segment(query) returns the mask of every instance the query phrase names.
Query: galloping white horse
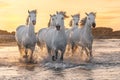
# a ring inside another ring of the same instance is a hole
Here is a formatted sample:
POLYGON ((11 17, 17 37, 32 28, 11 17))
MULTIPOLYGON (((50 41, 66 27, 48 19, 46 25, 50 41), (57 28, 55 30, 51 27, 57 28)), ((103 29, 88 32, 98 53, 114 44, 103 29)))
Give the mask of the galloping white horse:
POLYGON ((47 46, 48 52, 50 55, 52 53, 53 54, 52 59, 54 61, 57 59, 58 55, 58 51, 60 50, 61 51, 61 55, 60 60, 62 61, 63 60, 63 56, 66 48, 67 41, 65 31, 64 22, 64 18, 68 16, 65 15, 65 12, 64 12, 60 11, 62 12, 57 12, 55 22, 56 22, 56 26, 55 27, 57 28, 51 29, 49 30, 46 35, 48 35, 44 38, 46 38, 45 41, 47 46))
POLYGON ((95 19, 96 15, 96 13, 92 12, 88 14, 86 12, 87 17, 85 18, 83 19, 85 20, 81 20, 85 22, 83 23, 82 21, 82 25, 83 27, 82 28, 74 29, 73 33, 71 35, 71 40, 73 43, 78 45, 82 47, 82 52, 84 49, 89 57, 89 60, 91 60, 93 56, 92 53, 92 48, 93 38, 91 26, 95 27, 96 25, 95 19))
POLYGON ((55 28, 55 21, 56 15, 54 14, 55 15, 50 15, 50 19, 48 23, 48 28, 43 28, 38 31, 37 36, 37 44, 41 49, 42 50, 43 50, 45 43, 45 38, 47 31, 51 29, 51 28, 55 28))
POLYGON ((73 42, 71 42, 70 38, 71 40, 71 34, 72 34, 74 30, 79 28, 78 25, 79 27, 78 23, 79 25, 80 15, 81 14, 77 14, 73 15, 70 16, 72 16, 72 20, 70 21, 69 26, 73 27, 72 28, 65 31, 66 33, 68 45, 69 43, 72 48, 72 53, 73 53, 75 48, 73 47, 76 47, 73 42))
POLYGON ((15 36, 18 46, 21 56, 21 59, 25 59, 27 63, 28 62, 32 62, 33 60, 33 52, 35 48, 36 41, 36 37, 34 29, 34 27, 36 23, 36 14, 37 14, 36 10, 29 11, 28 9, 29 16, 28 14, 27 21, 27 25, 21 25, 16 29, 16 33, 15 36), (30 54, 29 52, 30 50, 30 54))

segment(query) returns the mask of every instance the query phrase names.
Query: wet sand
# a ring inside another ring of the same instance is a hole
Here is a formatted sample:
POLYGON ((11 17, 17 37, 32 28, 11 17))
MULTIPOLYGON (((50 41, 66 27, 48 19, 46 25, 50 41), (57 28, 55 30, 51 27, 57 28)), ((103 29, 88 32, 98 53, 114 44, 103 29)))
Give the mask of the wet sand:
POLYGON ((0 45, 0 80, 119 80, 120 78, 119 73, 120 75, 120 39, 97 39, 99 40, 94 40, 93 47, 93 53, 94 57, 91 63, 88 63, 84 62, 85 55, 81 56, 77 51, 72 57, 71 54, 65 54, 65 59, 63 63, 58 61, 57 62, 53 62, 47 58, 46 50, 43 51, 45 52, 41 52, 38 47, 36 48, 35 53, 34 53, 38 61, 39 61, 38 64, 30 64, 20 63, 19 60, 19 54, 17 46, 13 43, 10 45, 4 44, 0 45))

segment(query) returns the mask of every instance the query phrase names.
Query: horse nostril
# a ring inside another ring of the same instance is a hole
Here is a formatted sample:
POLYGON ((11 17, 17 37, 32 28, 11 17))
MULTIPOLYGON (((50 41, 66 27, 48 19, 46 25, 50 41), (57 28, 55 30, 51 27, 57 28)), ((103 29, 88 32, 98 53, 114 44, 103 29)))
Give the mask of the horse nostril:
POLYGON ((34 20, 32 22, 34 26, 36 23, 36 21, 34 20))
POLYGON ((60 30, 60 25, 56 25, 57 30, 60 30))
POLYGON ((96 27, 96 23, 92 23, 93 28, 95 28, 96 27))
POLYGON ((75 24, 78 25, 78 23, 75 24))

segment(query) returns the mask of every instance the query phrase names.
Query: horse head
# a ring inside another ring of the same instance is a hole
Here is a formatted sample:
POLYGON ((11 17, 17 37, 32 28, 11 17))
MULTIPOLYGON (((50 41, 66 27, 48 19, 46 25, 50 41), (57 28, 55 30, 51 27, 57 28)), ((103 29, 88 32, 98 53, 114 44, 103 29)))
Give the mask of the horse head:
POLYGON ((95 19, 96 17, 96 13, 92 12, 88 13, 90 14, 86 13, 85 13, 87 16, 87 21, 94 29, 96 27, 96 23, 95 19))
POLYGON ((29 11, 28 9, 28 15, 29 13, 27 20, 26 19, 27 24, 26 22, 27 26, 29 22, 32 22, 33 25, 37 24, 36 23, 36 17, 37 11, 35 10, 29 11))
POLYGON ((80 14, 74 14, 76 15, 71 15, 72 17, 71 26, 74 25, 74 26, 78 26, 78 25, 80 18, 80 14))
POLYGON ((66 17, 66 12, 60 11, 61 12, 56 12, 56 28, 57 30, 64 29, 64 19, 68 17, 67 15, 66 17))
POLYGON ((52 27, 50 26, 54 27, 55 26, 55 22, 56 16, 55 14, 51 15, 50 13, 50 19, 48 23, 48 27, 52 27))

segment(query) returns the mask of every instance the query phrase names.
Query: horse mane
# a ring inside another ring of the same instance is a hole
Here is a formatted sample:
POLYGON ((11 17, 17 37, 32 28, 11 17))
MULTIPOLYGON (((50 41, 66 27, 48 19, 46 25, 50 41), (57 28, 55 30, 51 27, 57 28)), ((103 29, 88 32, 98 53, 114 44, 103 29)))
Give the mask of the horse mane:
POLYGON ((59 11, 61 12, 57 12, 57 14, 61 14, 65 17, 63 18, 68 18, 70 16, 67 16, 65 11, 59 11))
POLYGON ((80 22, 80 25, 83 26, 85 25, 87 18, 87 17, 83 18, 82 18, 80 22))
POLYGON ((48 24, 48 27, 50 27, 51 19, 50 17, 48 24))
POLYGON ((26 25, 28 25, 29 21, 29 15, 26 20, 26 25))
POLYGON ((70 20, 69 25, 71 28, 72 24, 72 20, 70 20))

